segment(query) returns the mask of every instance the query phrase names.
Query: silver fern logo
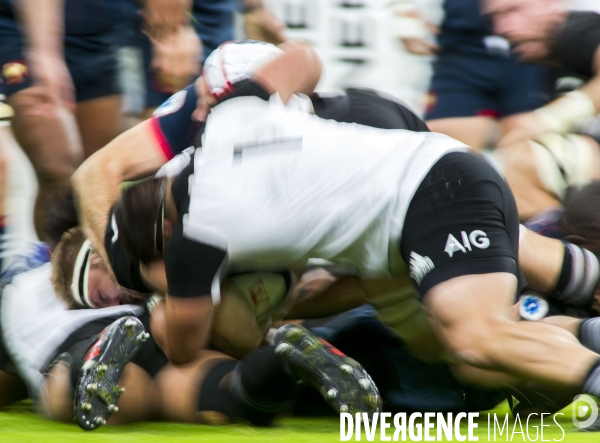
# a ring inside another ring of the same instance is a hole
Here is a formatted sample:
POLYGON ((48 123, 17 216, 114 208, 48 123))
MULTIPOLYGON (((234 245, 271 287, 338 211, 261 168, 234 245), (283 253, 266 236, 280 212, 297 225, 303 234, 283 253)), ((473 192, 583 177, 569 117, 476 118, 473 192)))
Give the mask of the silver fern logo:
POLYGON ((420 255, 413 251, 411 251, 409 265, 410 276, 419 286, 424 276, 436 267, 434 265, 430 258, 426 256, 424 257, 420 255))

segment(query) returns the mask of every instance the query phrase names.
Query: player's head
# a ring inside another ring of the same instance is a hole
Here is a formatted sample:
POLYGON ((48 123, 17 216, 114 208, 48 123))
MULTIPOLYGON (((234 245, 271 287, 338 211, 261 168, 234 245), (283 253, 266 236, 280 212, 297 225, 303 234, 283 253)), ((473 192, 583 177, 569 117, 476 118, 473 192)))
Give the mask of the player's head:
POLYGON ((509 40, 514 51, 522 61, 538 61, 547 59, 550 55, 551 45, 559 24, 563 19, 563 15, 557 0, 483 0, 483 12, 493 18, 494 33, 502 36, 509 40))
POLYGON ((567 240, 582 247, 584 247, 600 257, 600 181, 595 181, 579 189, 570 190, 565 202, 565 211, 561 218, 561 226, 566 236, 567 240))
POLYGON ((86 308, 102 308, 135 302, 140 297, 131 291, 125 290, 114 282, 106 265, 99 254, 93 250, 90 242, 85 237, 82 230, 77 227, 71 229, 64 234, 52 254, 52 283, 56 293, 67 305, 69 309, 86 308))
POLYGON ((139 260, 145 265, 162 256, 165 244, 169 235, 169 223, 165 223, 165 202, 168 182, 167 178, 150 178, 142 181, 125 189, 114 206, 114 215, 119 235, 119 240, 131 258, 139 260))

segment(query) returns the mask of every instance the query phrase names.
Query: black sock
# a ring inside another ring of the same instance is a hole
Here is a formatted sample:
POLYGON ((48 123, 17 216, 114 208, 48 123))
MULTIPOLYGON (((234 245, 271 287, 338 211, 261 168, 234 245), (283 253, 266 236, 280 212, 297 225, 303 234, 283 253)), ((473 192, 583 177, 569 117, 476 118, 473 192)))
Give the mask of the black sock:
POLYGON ((600 358, 592 367, 589 372, 584 382, 583 387, 583 392, 594 396, 599 397, 600 395, 600 358))
POLYGON ((298 383, 289 374, 282 361, 275 353, 275 346, 263 346, 249 353, 238 363, 230 378, 232 393, 242 402, 254 408, 265 411, 271 411, 282 410, 289 401, 293 399, 298 389, 298 383))

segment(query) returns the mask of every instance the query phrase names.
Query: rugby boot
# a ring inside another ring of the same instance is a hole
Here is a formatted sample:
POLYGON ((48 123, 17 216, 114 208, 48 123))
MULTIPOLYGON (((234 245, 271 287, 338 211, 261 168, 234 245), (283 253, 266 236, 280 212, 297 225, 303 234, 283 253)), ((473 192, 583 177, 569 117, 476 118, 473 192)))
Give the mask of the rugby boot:
POLYGON ((323 397, 336 412, 347 412, 351 413, 364 412, 371 414, 380 410, 381 402, 379 392, 374 382, 361 365, 325 341, 319 338, 303 327, 289 324, 279 328, 275 336, 276 354, 283 359, 291 375, 318 390, 323 397))
POLYGON ((149 336, 145 331, 141 322, 136 317, 128 316, 119 319, 104 329, 97 340, 86 353, 76 388, 74 405, 76 420, 79 426, 85 430, 93 430, 104 424, 111 414, 118 411, 117 403, 120 396, 126 390, 118 385, 119 379, 126 364, 132 359, 149 336))

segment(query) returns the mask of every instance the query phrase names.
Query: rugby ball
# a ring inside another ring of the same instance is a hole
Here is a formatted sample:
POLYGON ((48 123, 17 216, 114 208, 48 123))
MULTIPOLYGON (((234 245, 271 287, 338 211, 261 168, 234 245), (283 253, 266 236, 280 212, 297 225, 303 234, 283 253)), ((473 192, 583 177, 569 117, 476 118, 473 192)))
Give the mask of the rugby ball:
POLYGON ((271 325, 271 316, 283 303, 289 290, 290 280, 283 274, 263 272, 231 275, 224 280, 221 286, 221 303, 215 307, 215 313, 212 343, 234 357, 240 358, 247 353, 261 345, 271 325))

